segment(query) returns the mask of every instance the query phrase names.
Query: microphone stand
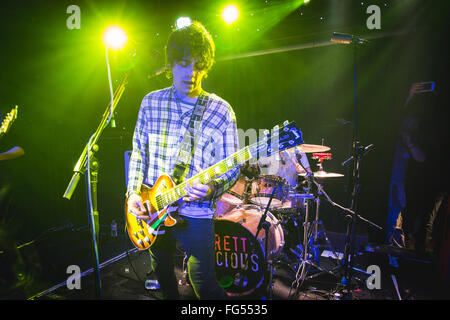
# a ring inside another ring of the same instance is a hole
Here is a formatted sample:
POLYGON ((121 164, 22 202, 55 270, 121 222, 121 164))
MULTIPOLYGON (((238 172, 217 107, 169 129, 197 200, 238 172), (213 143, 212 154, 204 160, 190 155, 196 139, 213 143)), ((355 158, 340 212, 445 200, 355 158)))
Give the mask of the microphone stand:
POLYGON ((355 236, 354 232, 355 230, 356 216, 355 212, 357 207, 357 202, 359 197, 360 185, 360 173, 361 155, 359 151, 358 130, 358 115, 357 92, 357 48, 358 42, 352 41, 353 47, 354 81, 354 131, 352 147, 353 147, 353 186, 351 206, 351 217, 350 221, 347 225, 346 232, 346 239, 344 249, 343 263, 344 275, 341 282, 346 290, 344 290, 344 297, 346 300, 352 298, 351 291, 351 282, 354 252, 355 236))
POLYGON ((354 155, 342 163, 347 163, 352 157, 354 163, 353 174, 353 185, 351 206, 350 219, 349 223, 347 224, 343 263, 344 275, 341 282, 346 289, 346 299, 351 299, 351 292, 350 288, 351 284, 351 271, 353 268, 353 264, 355 241, 355 226, 357 218, 361 218, 356 214, 360 190, 360 169, 363 156, 365 155, 364 150, 365 148, 360 146, 359 141, 355 140, 353 145, 354 155))
POLYGON ((273 265, 271 260, 269 260, 268 246, 269 238, 269 233, 271 225, 266 219, 267 213, 270 206, 275 193, 279 185, 276 185, 273 190, 266 207, 264 213, 261 217, 258 225, 256 235, 255 233, 255 238, 257 241, 259 233, 261 229, 265 229, 265 257, 267 269, 269 277, 266 284, 269 286, 268 294, 270 299, 272 299, 272 285, 273 269, 273 265))
POLYGON ((94 260, 95 282, 95 290, 97 299, 101 298, 101 280, 100 275, 98 246, 99 220, 97 205, 97 194, 98 174, 99 162, 93 155, 99 150, 97 142, 103 131, 109 124, 111 119, 110 115, 112 115, 125 89, 125 85, 129 74, 127 72, 124 78, 114 93, 113 104, 109 103, 101 121, 95 132, 90 138, 73 170, 74 172, 72 177, 64 193, 63 198, 70 200, 79 182, 81 175, 87 172, 86 179, 86 188, 88 203, 88 212, 89 224, 91 232, 92 247, 94 260))
MULTIPOLYGON (((351 288, 350 290, 351 283, 353 264, 355 237, 355 224, 357 219, 361 219, 361 217, 356 214, 360 190, 360 171, 361 161, 364 154, 361 150, 360 144, 358 140, 358 114, 357 91, 357 46, 362 43, 362 39, 358 39, 351 36, 350 42, 353 46, 354 84, 354 117, 353 130, 354 128, 352 148, 353 146, 353 188, 351 196, 352 197, 350 210, 345 210, 350 213, 350 220, 347 226, 343 262, 344 275, 341 281, 345 289, 344 299, 351 299, 351 288)), ((344 164, 351 160, 349 159, 342 164, 344 164)), ((335 33, 334 38, 337 34, 339 39, 339 34, 335 33)), ((343 43, 350 43, 348 42, 340 42, 343 43)))

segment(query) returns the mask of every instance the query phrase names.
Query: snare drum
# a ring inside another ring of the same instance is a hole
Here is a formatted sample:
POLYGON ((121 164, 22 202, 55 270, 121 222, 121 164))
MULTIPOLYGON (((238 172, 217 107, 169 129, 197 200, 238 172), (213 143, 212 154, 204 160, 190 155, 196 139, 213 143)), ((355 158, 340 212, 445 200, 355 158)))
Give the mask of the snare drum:
MULTIPOLYGON (((256 240, 257 228, 264 212, 260 207, 253 205, 244 205, 234 209, 215 219, 215 253, 216 263, 215 267, 217 280, 229 296, 240 296, 250 294, 262 284, 267 266, 266 263, 266 233, 264 229, 261 229, 256 240)), ((268 259, 275 259, 281 254, 284 244, 284 237, 283 230, 279 221, 267 210, 266 221, 270 223, 267 245, 267 253, 268 259)))
POLYGON ((267 206, 273 192, 276 186, 276 189, 271 202, 270 208, 276 208, 281 206, 286 195, 288 194, 289 186, 286 180, 278 176, 270 175, 261 175, 258 179, 256 184, 252 186, 252 194, 251 199, 252 203, 265 207, 267 206))

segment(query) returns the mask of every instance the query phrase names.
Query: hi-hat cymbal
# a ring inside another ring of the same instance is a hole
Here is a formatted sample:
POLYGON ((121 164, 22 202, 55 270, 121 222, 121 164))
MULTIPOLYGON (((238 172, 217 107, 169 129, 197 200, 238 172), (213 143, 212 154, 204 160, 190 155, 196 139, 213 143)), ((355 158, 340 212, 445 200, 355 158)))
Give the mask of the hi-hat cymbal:
POLYGON ((321 145, 306 144, 302 144, 297 146, 297 148, 303 153, 316 153, 325 152, 330 150, 330 147, 321 145))
MULTIPOLYGON (((321 179, 327 178, 344 177, 344 175, 342 174, 336 173, 332 173, 328 172, 321 170, 323 171, 319 171, 313 172, 314 178, 321 179)), ((305 175, 306 177, 306 173, 300 173, 299 175, 304 177, 305 175)))

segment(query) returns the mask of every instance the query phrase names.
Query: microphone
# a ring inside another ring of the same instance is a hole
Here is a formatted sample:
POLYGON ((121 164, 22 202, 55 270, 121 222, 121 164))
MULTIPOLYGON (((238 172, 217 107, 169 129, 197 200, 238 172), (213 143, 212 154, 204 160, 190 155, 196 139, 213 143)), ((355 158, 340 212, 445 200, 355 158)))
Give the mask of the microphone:
MULTIPOLYGON (((364 156, 374 145, 372 144, 369 145, 363 148, 361 148, 361 150, 364 156)), ((343 166, 344 166, 350 161, 354 159, 354 156, 352 156, 340 164, 342 165, 343 166)))
POLYGON ((354 36, 350 34, 334 32, 331 38, 331 41, 336 43, 345 44, 350 44, 354 43, 359 44, 366 44, 370 42, 368 40, 352 37, 354 36))

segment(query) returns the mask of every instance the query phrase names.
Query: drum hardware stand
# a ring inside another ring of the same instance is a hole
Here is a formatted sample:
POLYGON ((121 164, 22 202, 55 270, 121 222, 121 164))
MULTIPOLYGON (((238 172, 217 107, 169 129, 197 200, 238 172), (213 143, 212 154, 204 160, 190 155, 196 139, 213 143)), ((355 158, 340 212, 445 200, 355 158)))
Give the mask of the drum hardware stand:
MULTIPOLYGON (((320 201, 320 196, 323 195, 323 186, 316 181, 313 181, 314 177, 309 176, 307 180, 308 182, 308 190, 311 190, 314 183, 321 185, 316 187, 318 191, 314 193, 314 199, 316 206, 316 214, 314 224, 314 244, 316 244, 318 239, 317 240, 319 230, 318 229, 320 224, 320 226, 325 235, 325 239, 327 243, 328 248, 332 250, 336 257, 336 252, 333 250, 331 245, 326 234, 326 231, 322 224, 322 221, 319 220, 319 210, 321 199, 320 201)), ((323 160, 329 160, 333 157, 331 153, 313 153, 312 159, 318 160, 318 172, 324 172, 323 165, 323 160)), ((314 245, 316 250, 318 245, 314 245)))
MULTIPOLYGON (((314 251, 316 252, 315 255, 317 258, 317 248, 322 245, 317 244, 318 240, 319 232, 319 228, 320 228, 324 235, 325 240, 327 244, 327 247, 331 249, 335 255, 336 255, 330 243, 327 235, 326 230, 321 220, 319 220, 320 204, 321 200, 320 199, 320 195, 321 197, 322 193, 321 189, 317 188, 317 193, 314 193, 315 210, 315 219, 313 222, 313 233, 314 237, 310 241, 314 251)), ((308 277, 308 279, 314 277, 315 275, 308 277)), ((320 258, 319 256, 318 259, 320 258)))
POLYGON ((318 171, 324 171, 323 166, 323 161, 326 160, 330 160, 332 156, 332 154, 330 153, 313 153, 313 155, 312 159, 317 159, 318 161, 317 165, 318 167, 318 171))
MULTIPOLYGON (((296 284, 296 289, 299 290, 299 282, 311 279, 321 274, 326 273, 332 274, 333 273, 320 267, 315 261, 310 259, 314 256, 307 251, 311 247, 315 252, 317 249, 317 244, 316 246, 319 224, 321 224, 319 217, 320 189, 314 197, 314 200, 316 204, 315 212, 315 219, 311 224, 309 221, 309 204, 306 202, 305 209, 304 233, 303 244, 303 254, 302 261, 297 270, 296 278, 292 285, 296 284), (307 266, 310 266, 320 271, 312 275, 307 276, 307 266)), ((310 177, 311 173, 307 173, 308 180, 312 180, 308 177, 310 177)), ((310 190, 313 188, 309 187, 307 188, 310 190)), ((308 186, 310 183, 308 181, 308 186)), ((326 236, 327 242, 328 240, 326 236)))
MULTIPOLYGON (((327 273, 334 276, 333 270, 329 271, 322 268, 317 264, 313 262, 311 262, 308 256, 314 256, 308 254, 308 248, 311 248, 316 252, 319 245, 317 243, 319 231, 319 226, 325 233, 325 238, 328 247, 332 249, 332 247, 329 241, 322 223, 319 219, 320 197, 321 195, 325 195, 328 200, 334 205, 339 206, 331 200, 323 189, 322 185, 318 183, 314 177, 313 173, 308 172, 304 166, 300 162, 300 164, 307 173, 306 175, 307 187, 308 192, 312 192, 315 204, 315 219, 312 223, 311 231, 309 231, 309 204, 306 202, 306 210, 304 226, 303 255, 302 262, 297 271, 296 278, 293 284, 296 283, 298 291, 300 279, 301 281, 308 280, 316 277, 322 274, 327 273), (320 271, 308 276, 307 277, 306 269, 306 265, 310 265, 320 271), (314 184, 316 188, 312 188, 314 184), (301 270, 300 277, 299 275, 300 269, 301 270)), ((319 171, 323 170, 322 163, 323 159, 331 159, 331 154, 315 154, 315 159, 319 159, 319 171)), ((317 253, 313 254, 317 259, 317 253)), ((332 250, 335 255, 337 254, 332 250)))

